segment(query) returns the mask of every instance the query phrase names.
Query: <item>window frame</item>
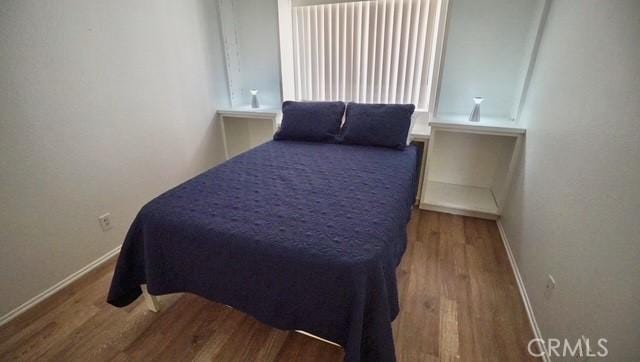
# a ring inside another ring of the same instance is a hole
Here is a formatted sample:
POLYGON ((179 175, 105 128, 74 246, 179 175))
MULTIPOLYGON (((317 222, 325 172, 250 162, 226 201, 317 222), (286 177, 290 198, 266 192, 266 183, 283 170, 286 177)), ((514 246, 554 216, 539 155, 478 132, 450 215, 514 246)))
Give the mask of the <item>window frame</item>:
MULTIPOLYGON (((449 0, 431 0, 436 2, 434 26, 432 37, 432 43, 434 47, 430 54, 431 57, 428 70, 427 109, 416 109, 416 116, 430 122, 436 114, 443 60, 447 14, 449 6, 449 0)), ((280 56, 281 92, 282 100, 295 100, 295 86, 293 36, 293 21, 292 23, 293 0, 278 0, 278 18, 279 38, 280 56)), ((342 2, 344 1, 335 0, 330 2, 342 2)))

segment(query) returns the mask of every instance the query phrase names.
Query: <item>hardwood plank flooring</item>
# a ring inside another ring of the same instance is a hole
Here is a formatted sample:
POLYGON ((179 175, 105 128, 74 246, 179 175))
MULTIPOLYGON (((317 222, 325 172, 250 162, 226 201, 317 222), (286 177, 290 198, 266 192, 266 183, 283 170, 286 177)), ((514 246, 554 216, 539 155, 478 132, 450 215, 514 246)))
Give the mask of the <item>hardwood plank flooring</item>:
MULTIPOLYGON (((118 309, 106 304, 105 299, 115 263, 113 259, 9 323, 0 328, 0 360, 109 361, 153 360, 240 361, 341 361, 344 357, 342 349, 300 334, 271 328, 238 311, 190 294, 160 296, 161 312, 153 313, 147 310, 142 298, 126 308, 118 309)), ((495 222, 419 210, 415 209, 408 227, 408 247, 402 262, 397 270, 401 312, 393 323, 396 352, 399 361, 517 361, 534 360, 527 353, 527 343, 533 337, 522 302, 504 249, 495 222)))

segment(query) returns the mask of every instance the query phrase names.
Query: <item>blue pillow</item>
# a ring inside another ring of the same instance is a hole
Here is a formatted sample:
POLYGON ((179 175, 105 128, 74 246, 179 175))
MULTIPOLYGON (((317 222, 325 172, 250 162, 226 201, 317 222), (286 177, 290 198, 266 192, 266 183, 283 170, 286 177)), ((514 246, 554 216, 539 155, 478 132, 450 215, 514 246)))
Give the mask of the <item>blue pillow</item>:
POLYGON ((319 142, 334 141, 336 137, 339 133, 345 108, 344 102, 303 102, 285 101, 282 106, 283 118, 280 128, 274 136, 274 140, 295 140, 319 142))
POLYGON ((342 142, 348 144, 390 147, 391 148, 404 149, 406 145, 408 134, 410 130, 412 115, 415 109, 414 104, 371 104, 349 103, 346 110, 346 118, 344 126, 342 128, 342 142))

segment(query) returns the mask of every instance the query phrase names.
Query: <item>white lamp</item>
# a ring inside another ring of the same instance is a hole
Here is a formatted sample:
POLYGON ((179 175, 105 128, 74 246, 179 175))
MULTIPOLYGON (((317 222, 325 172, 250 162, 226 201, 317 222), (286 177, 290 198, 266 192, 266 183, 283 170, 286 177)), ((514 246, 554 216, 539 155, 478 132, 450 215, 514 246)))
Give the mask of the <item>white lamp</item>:
POLYGON ((469 119, 470 122, 479 122, 480 120, 480 105, 483 101, 483 97, 474 97, 473 100, 475 104, 472 112, 469 119))
POLYGON ((256 89, 252 89, 250 90, 251 98, 251 108, 253 108, 255 109, 260 107, 259 104, 257 96, 258 94, 258 90, 256 89))

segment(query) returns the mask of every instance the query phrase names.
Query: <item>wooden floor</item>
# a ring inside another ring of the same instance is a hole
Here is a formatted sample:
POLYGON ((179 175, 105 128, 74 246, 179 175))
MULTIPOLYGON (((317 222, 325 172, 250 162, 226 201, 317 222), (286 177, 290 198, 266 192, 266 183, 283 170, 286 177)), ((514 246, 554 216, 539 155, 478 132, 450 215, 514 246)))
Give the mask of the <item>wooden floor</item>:
MULTIPOLYGON (((297 361, 339 361, 344 357, 341 349, 300 334, 271 328, 240 312, 193 295, 179 294, 160 297, 162 311, 156 314, 147 310, 141 298, 127 308, 118 309, 106 304, 105 299, 114 265, 112 260, 0 329, 0 360, 44 360, 75 361, 134 360, 297 361)), ((532 359, 525 350, 532 333, 495 222, 415 210, 409 228, 408 249, 397 271, 401 298, 401 312, 393 324, 397 356, 399 361, 520 361, 532 359)))

